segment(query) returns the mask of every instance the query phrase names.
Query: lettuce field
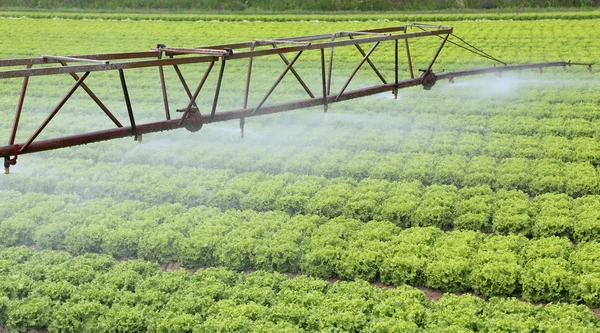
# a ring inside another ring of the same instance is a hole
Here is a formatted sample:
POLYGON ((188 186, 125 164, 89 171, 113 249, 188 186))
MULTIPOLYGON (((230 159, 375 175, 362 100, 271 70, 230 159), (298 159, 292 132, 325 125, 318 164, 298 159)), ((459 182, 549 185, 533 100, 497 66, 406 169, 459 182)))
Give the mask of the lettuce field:
MULTIPOLYGON (((0 332, 316 332, 600 332, 600 74, 579 66, 472 77, 437 83, 430 92, 418 87, 400 90, 397 100, 389 92, 330 105, 326 114, 321 107, 247 119, 245 137, 241 140, 238 122, 207 124, 197 134, 181 130, 144 135, 143 144, 124 139, 21 156, 9 175, 0 176, 0 332)), ((3 12, 0 16, 0 59, 147 50, 161 43, 178 48, 403 25, 395 16, 371 14, 364 20, 314 15, 276 20, 271 16, 209 15, 127 17, 123 14, 30 15, 3 12)), ((480 20, 474 15, 447 14, 434 24, 453 26, 455 34, 510 64, 550 61, 597 63, 600 56, 600 22, 596 11, 578 13, 510 16, 480 20)), ((73 83, 66 77, 31 77, 17 141, 26 140, 73 83)), ((97 130, 110 123, 84 92, 78 90, 40 137, 47 138, 97 130)), ((139 119, 152 120, 164 114, 157 70, 131 70, 130 89, 132 105, 139 119)), ((87 83, 114 113, 125 120, 127 114, 118 80, 109 72, 91 75, 87 83)), ((225 75, 220 109, 241 108, 247 62, 231 62, 225 75)), ((0 142, 8 141, 22 80, 0 80, 0 142)), ((493 66, 491 62, 447 44, 433 69, 438 72, 493 66)), ((251 100, 257 102, 285 66, 279 59, 263 59, 254 62, 251 100)), ((434 37, 411 44, 415 68, 425 68, 440 40, 434 37)), ((348 74, 362 57, 353 47, 336 54, 335 69, 348 74)), ((292 79, 286 78, 273 96, 273 102, 293 99, 303 92, 292 79)), ((371 56, 385 75, 394 71, 391 47, 383 46, 371 56)), ((301 58, 295 67, 311 84, 321 79, 301 58)), ((187 80, 199 82, 205 68, 181 66, 187 80)), ((377 77, 363 67, 355 79, 363 83, 377 82, 377 77)), ((200 93, 198 108, 210 108, 212 92, 200 93)), ((172 99, 184 108, 190 100, 174 93, 172 99)), ((333 92, 342 86, 345 76, 333 77, 333 92)), ((165 80, 175 86, 178 76, 168 71, 165 80)), ((400 71, 408 76, 408 66, 401 58, 400 71)))

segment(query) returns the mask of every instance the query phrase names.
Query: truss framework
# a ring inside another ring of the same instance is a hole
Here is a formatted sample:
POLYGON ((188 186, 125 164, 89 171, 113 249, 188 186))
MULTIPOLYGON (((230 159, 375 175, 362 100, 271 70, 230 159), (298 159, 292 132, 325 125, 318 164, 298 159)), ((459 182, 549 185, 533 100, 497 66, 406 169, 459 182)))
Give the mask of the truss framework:
POLYGON ((38 58, 29 58, 0 60, 0 67, 26 66, 22 69, 0 70, 0 79, 23 78, 10 137, 6 146, 0 146, 0 157, 4 158, 5 174, 16 162, 18 155, 55 149, 132 136, 140 141, 143 134, 169 130, 184 127, 193 132, 198 131, 206 123, 240 119, 240 129, 243 137, 245 118, 315 106, 323 105, 326 113, 329 104, 392 90, 396 98, 399 89, 422 84, 425 89, 430 89, 439 78, 453 81, 455 77, 520 69, 574 65, 570 62, 559 62, 516 65, 434 74, 432 69, 447 40, 453 31, 453 27, 409 24, 395 27, 357 31, 342 31, 330 34, 313 35, 191 48, 168 47, 161 44, 148 51, 67 56, 42 55, 38 58), (30 76, 69 75, 75 81, 64 96, 27 140, 21 143, 15 143, 30 76), (37 138, 78 88, 82 88, 111 121, 115 127, 103 130, 43 140, 37 138), (150 123, 138 123, 133 110, 124 71, 137 68, 157 68, 163 98, 164 120, 150 123), (125 106, 129 119, 119 120, 105 105, 84 81, 93 73, 100 71, 118 71, 125 106), (242 108, 238 109, 217 111, 226 62, 245 59, 248 63, 242 108), (286 66, 256 105, 248 106, 254 57, 278 56, 286 66), (335 49, 343 46, 354 46, 362 57, 339 91, 332 92, 332 80, 335 49), (439 36, 441 41, 428 65, 419 76, 415 75, 410 47, 410 39, 439 36), (321 73, 320 91, 313 91, 294 67, 303 52, 320 52, 320 63, 312 67, 321 73), (309 98, 274 104, 266 104, 269 98, 280 83, 290 72, 307 94, 309 98), (174 114, 169 101, 165 78, 165 70, 168 66, 174 69, 189 100, 186 107, 178 110, 182 115, 174 114), (370 57, 381 43, 393 43, 394 76, 387 80, 370 57), (216 63, 219 69, 210 112, 201 113, 197 106, 196 101, 216 63), (382 83, 350 91, 346 90, 357 73, 366 63, 382 83), (200 81, 193 91, 181 72, 180 65, 206 63, 207 67, 200 81), (399 80, 399 41, 403 41, 409 70, 405 79, 399 80), (419 28, 417 32, 410 32, 410 28, 419 28), (363 44, 372 45, 367 51, 363 44), (328 48, 328 60, 325 54, 328 48), (292 55, 289 60, 286 54, 292 55))

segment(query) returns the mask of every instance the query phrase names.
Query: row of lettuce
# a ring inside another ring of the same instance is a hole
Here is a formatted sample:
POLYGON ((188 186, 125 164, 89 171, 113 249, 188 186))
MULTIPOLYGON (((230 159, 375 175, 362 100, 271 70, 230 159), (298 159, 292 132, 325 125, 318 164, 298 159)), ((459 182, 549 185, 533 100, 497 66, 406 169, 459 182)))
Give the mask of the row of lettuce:
POLYGON ((93 253, 107 254, 115 258, 138 258, 160 263, 178 263, 187 268, 210 267, 224 267, 236 270, 262 270, 293 273, 300 272, 316 277, 355 280, 380 281, 387 284, 422 286, 449 291, 473 291, 484 296, 519 296, 531 301, 563 301, 600 307, 600 243, 595 239, 574 245, 569 239, 554 236, 529 239, 522 235, 499 235, 470 231, 443 231, 435 227, 415 227, 402 229, 389 222, 379 221, 364 222, 346 217, 330 219, 313 215, 289 215, 283 212, 227 211, 203 207, 187 208, 180 204, 152 205, 136 201, 117 202, 112 199, 83 201, 75 196, 48 196, 28 193, 22 201, 30 203, 24 211, 5 219, 0 226, 2 246, 23 245, 45 249, 65 250, 74 255, 93 253))
POLYGON ((469 295, 456 296, 448 293, 438 301, 430 301, 422 291, 405 285, 390 289, 371 286, 365 281, 330 283, 326 281, 303 276, 291 278, 283 274, 258 271, 247 274, 221 269, 202 269, 192 273, 186 270, 161 271, 157 264, 136 260, 120 262, 107 256, 90 254, 73 257, 67 254, 48 251, 37 252, 29 248, 17 247, 0 250, 0 324, 13 332, 25 332, 29 329, 47 329, 51 332, 170 332, 174 333, 197 332, 303 332, 308 331, 365 332, 494 332, 498 331, 539 332, 598 332, 600 324, 591 311, 584 306, 560 303, 537 306, 511 298, 491 298, 488 302, 469 295))
MULTIPOLYGON (((353 151, 321 148, 287 148, 270 150, 271 147, 252 147, 247 151, 244 146, 234 146, 218 151, 205 147, 201 149, 186 149, 185 145, 157 147, 152 145, 132 147, 124 153, 114 150, 129 149, 125 146, 116 147, 112 144, 107 144, 104 151, 92 152, 99 147, 88 147, 71 152, 75 158, 63 158, 65 151, 36 156, 20 157, 21 164, 14 167, 15 175, 3 179, 4 188, 39 192, 52 191, 50 184, 70 183, 69 176, 89 181, 104 180, 90 186, 101 188, 109 186, 113 179, 124 177, 129 180, 133 175, 149 172, 158 177, 151 182, 161 182, 165 179, 184 178, 191 180, 201 176, 207 170, 229 170, 239 174, 257 172, 274 175, 290 173, 295 175, 323 177, 330 179, 342 177, 359 181, 369 178, 378 180, 411 182, 418 181, 426 185, 439 184, 459 187, 488 186, 494 190, 520 190, 533 196, 548 193, 563 193, 573 197, 600 194, 598 169, 590 162, 565 162, 555 159, 498 158, 483 156, 468 158, 464 156, 416 153, 379 153, 371 151, 353 151), (94 156, 94 160, 80 159, 94 156)), ((78 192, 85 184, 73 183, 78 192)), ((141 186, 133 183, 124 186, 141 186)))
MULTIPOLYGON (((83 198, 111 198, 121 201, 132 199, 155 205, 166 203, 180 203, 187 207, 206 206, 227 210, 281 211, 291 214, 312 214, 329 218, 344 216, 367 222, 372 220, 393 222, 397 227, 434 226, 444 230, 452 229, 491 232, 499 234, 521 234, 533 238, 553 236, 565 237, 578 242, 600 239, 600 196, 588 194, 574 198, 564 193, 546 193, 531 197, 528 193, 518 190, 493 189, 487 185, 458 187, 454 185, 424 185, 418 181, 392 181, 368 178, 358 181, 352 178, 329 178, 314 176, 299 176, 289 173, 274 175, 257 172, 237 174, 230 170, 216 170, 197 168, 154 167, 149 165, 129 164, 121 169, 113 163, 101 164, 71 160, 67 165, 58 164, 55 169, 42 165, 45 169, 29 174, 14 174, 4 178, 0 188, 6 190, 17 189, 21 192, 8 191, 0 195, 7 202, 16 200, 17 206, 5 204, 0 210, 4 226, 14 222, 8 218, 15 214, 16 219, 28 213, 30 196, 21 193, 40 192, 50 194, 73 193, 83 198)), ((598 184, 598 176, 585 177, 586 168, 572 168, 567 189, 576 188, 588 189, 592 178, 598 184)), ((555 187, 556 177, 541 177, 522 172, 516 174, 508 173, 499 176, 498 180, 517 181, 520 177, 533 176, 533 182, 555 187)), ((433 179, 445 179, 452 184, 455 170, 447 163, 437 170, 446 171, 433 179)), ((428 163, 422 162, 414 168, 422 168, 428 163)), ((576 194, 593 193, 582 190, 576 194)))

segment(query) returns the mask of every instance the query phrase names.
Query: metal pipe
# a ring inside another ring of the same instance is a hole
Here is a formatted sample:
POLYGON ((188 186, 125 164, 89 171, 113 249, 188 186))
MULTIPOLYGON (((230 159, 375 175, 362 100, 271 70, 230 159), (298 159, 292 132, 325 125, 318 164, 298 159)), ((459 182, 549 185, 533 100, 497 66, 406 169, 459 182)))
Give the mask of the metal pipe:
MULTIPOLYGON (((67 56, 73 58, 85 59, 106 60, 119 60, 141 58, 152 58, 156 57, 156 51, 145 51, 141 52, 123 52, 119 53, 99 54, 79 55, 67 56)), ((0 67, 13 66, 17 66, 26 65, 31 62, 35 65, 39 64, 58 63, 61 61, 57 59, 47 58, 46 59, 39 57, 41 58, 22 58, 8 59, 0 60, 0 67)))
POLYGON ((36 68, 28 69, 0 71, 0 79, 30 76, 39 76, 61 74, 83 72, 89 72, 113 70, 123 69, 144 68, 153 67, 161 65, 185 64, 209 62, 214 61, 214 56, 203 56, 201 57, 190 57, 173 59, 149 60, 104 64, 81 65, 62 67, 36 68))
MULTIPOLYGON (((213 117, 206 115, 202 116, 203 123, 220 122, 229 120, 276 113, 311 107, 349 100, 366 96, 403 88, 420 85, 420 78, 412 78, 395 83, 391 83, 345 92, 341 97, 327 96, 322 99, 315 98, 264 106, 259 110, 248 108, 220 112, 213 117)), ((22 150, 18 154, 25 154, 103 141, 131 136, 132 132, 131 127, 123 127, 89 133, 31 142, 26 151, 22 150)), ((485 68, 436 74, 437 79, 442 79, 481 74, 544 67, 556 67, 569 66, 568 62, 563 61, 520 65, 514 65, 492 68, 485 68)), ((175 129, 186 126, 186 121, 182 123, 178 119, 166 121, 137 125, 137 135, 175 129)), ((15 145, 0 146, 0 157, 8 157, 14 154, 15 145)), ((87 73, 79 79, 85 79, 87 73)), ((323 65, 324 63, 324 50, 323 52, 323 65)))
POLYGON ((87 62, 103 64, 107 64, 110 62, 106 60, 98 60, 81 58, 65 56, 56 56, 42 55, 41 57, 46 63, 48 59, 57 60, 62 63, 62 62, 66 61, 79 62, 87 62))
MULTIPOLYGON (((121 138, 132 136, 132 128, 128 126, 126 127, 116 128, 100 131, 46 140, 40 140, 31 144, 28 150, 22 154, 24 154, 50 150, 121 138)), ((213 123, 248 117, 265 115, 322 105, 326 102, 322 99, 313 98, 293 102, 276 104, 265 106, 255 112, 254 108, 249 108, 220 112, 215 114, 214 118, 208 115, 202 115, 203 123, 213 123)), ((137 125, 137 134, 139 135, 176 129, 186 126, 186 123, 181 124, 178 119, 137 125)), ((382 85, 347 92, 337 101, 343 101, 389 91, 394 88, 394 83, 382 85)), ((0 146, 0 157, 9 156, 14 149, 14 145, 0 146)), ((398 86, 403 87, 415 86, 420 84, 419 78, 400 82, 398 86)), ((327 98, 327 103, 335 103, 335 97, 331 96, 327 98)))

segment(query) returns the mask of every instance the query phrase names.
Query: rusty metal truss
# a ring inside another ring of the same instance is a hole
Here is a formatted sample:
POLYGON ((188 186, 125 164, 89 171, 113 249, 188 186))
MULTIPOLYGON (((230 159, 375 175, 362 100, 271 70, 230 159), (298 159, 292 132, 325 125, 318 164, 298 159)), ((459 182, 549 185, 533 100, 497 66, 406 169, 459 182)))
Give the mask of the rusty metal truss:
POLYGON ((200 130, 203 124, 239 119, 242 137, 244 132, 245 118, 322 105, 326 112, 329 104, 388 91, 392 91, 396 97, 399 89, 420 85, 430 90, 438 79, 453 79, 463 76, 524 69, 575 65, 564 61, 494 67, 437 74, 433 73, 433 67, 444 46, 453 32, 452 27, 417 24, 408 24, 403 26, 357 31, 343 31, 335 33, 285 38, 192 48, 169 47, 159 44, 149 51, 67 56, 44 55, 34 58, 0 60, 0 67, 25 67, 20 69, 0 70, 0 79, 23 78, 10 137, 6 146, 0 146, 0 157, 4 158, 5 173, 9 173, 9 167, 15 164, 19 155, 132 136, 139 141, 143 134, 175 129, 183 127, 193 132, 200 130), (15 143, 30 77, 68 74, 75 82, 46 118, 25 142, 15 143), (114 127, 103 130, 38 141, 38 137, 79 87, 83 89, 111 121, 114 127), (137 68, 156 68, 162 92, 164 120, 146 123, 137 123, 130 99, 125 72, 137 68), (91 75, 101 71, 118 71, 124 104, 129 118, 119 120, 98 97, 84 81, 91 75), (247 62, 247 74, 241 108, 232 110, 217 110, 226 63, 234 60, 247 62), (285 63, 285 68, 256 105, 248 105, 254 57, 279 57, 285 63), (339 91, 331 91, 335 49, 341 47, 355 47, 362 57, 339 91), (415 75, 409 42, 416 38, 432 37, 439 37, 440 43, 427 67, 422 69, 420 75, 415 75), (290 72, 306 93, 308 98, 273 104, 267 103, 274 90, 290 72), (189 100, 184 108, 177 109, 181 114, 173 113, 167 92, 165 70, 170 67, 174 69, 189 100), (321 59, 310 68, 321 73, 320 87, 311 89, 294 66, 304 52, 319 52, 321 59), (394 77, 386 79, 376 66, 371 56, 381 43, 393 43, 394 77), (206 112, 197 107, 196 101, 216 63, 219 67, 211 110, 206 112), (355 75, 366 63, 379 78, 380 84, 353 90, 347 90, 355 75), (180 65, 205 63, 207 67, 198 85, 192 90, 182 75, 180 65), (404 44, 408 72, 402 80, 399 71, 399 42, 404 44), (362 48, 366 43, 370 49, 362 48))

